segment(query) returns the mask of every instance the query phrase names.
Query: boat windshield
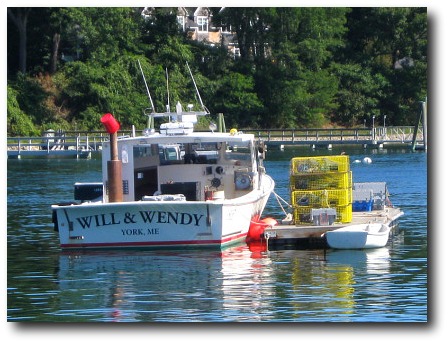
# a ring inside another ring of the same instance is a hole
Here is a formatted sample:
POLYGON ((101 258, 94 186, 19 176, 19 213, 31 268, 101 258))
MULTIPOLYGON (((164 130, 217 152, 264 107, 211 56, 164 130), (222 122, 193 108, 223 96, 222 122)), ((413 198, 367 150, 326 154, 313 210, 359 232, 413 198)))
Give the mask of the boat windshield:
POLYGON ((228 160, 239 161, 243 164, 250 164, 251 160, 252 153, 252 149, 250 143, 251 142, 232 142, 227 144, 227 147, 225 151, 225 159, 228 160))
POLYGON ((150 162, 162 165, 183 164, 214 164, 223 163, 238 164, 250 166, 252 160, 254 155, 253 147, 250 142, 194 142, 190 143, 168 144, 142 145, 134 146, 134 157, 138 165, 150 162), (159 161, 153 160, 158 155, 159 161))

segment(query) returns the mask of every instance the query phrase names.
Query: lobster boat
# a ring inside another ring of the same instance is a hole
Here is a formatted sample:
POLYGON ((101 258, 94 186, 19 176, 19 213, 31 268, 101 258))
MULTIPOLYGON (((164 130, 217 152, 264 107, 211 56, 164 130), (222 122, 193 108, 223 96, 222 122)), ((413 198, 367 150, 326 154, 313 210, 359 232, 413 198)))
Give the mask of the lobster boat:
POLYGON ((210 125, 210 131, 197 133, 194 129, 198 116, 210 114, 201 101, 202 110, 193 111, 193 105, 188 105, 186 112, 178 101, 175 110, 162 113, 150 112, 148 123, 165 116, 168 120, 160 125, 159 131, 149 127, 139 135, 132 134, 128 137, 118 137, 119 124, 109 112, 100 119, 110 135, 110 140, 102 144, 102 182, 74 184, 74 201, 52 205, 54 228, 59 233, 60 245, 62 249, 79 248, 172 247, 209 247, 220 248, 246 240, 250 224, 259 220, 274 186, 274 181, 265 171, 263 164, 264 155, 262 143, 257 141, 253 134, 245 134, 233 129, 228 132, 217 132, 215 123, 210 125))

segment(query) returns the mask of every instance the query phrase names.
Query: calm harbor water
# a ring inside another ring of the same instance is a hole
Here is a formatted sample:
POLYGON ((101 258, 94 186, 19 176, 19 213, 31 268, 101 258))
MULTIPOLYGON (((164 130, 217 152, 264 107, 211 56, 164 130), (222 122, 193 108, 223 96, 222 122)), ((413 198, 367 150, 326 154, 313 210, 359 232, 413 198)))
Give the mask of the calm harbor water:
MULTIPOLYGON (((351 163, 354 182, 387 181, 393 204, 406 212, 400 222, 399 231, 385 248, 361 251, 287 250, 260 252, 243 244, 221 251, 179 250, 85 251, 65 252, 60 250, 57 233, 53 231, 50 204, 73 200, 73 182, 100 182, 100 159, 84 160, 8 160, 7 173, 7 320, 11 322, 312 322, 428 322, 427 153, 400 149, 368 150, 353 148, 345 150, 352 161, 368 156, 374 161, 371 165, 351 163)), ((268 151, 265 165, 268 172, 276 181, 276 193, 285 200, 289 199, 288 181, 289 161, 293 156, 339 154, 341 150, 300 150, 268 151)), ((284 213, 272 195, 264 214, 281 219, 284 213)))

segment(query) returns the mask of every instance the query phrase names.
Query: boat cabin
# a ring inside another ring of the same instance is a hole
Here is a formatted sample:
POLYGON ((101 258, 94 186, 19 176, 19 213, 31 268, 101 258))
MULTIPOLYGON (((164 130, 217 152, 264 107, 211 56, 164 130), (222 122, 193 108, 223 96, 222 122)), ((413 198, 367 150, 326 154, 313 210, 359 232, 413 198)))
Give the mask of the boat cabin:
MULTIPOLYGON (((212 132, 190 132, 183 134, 177 131, 173 134, 167 129, 162 133, 146 132, 144 136, 123 138, 118 140, 118 150, 119 158, 122 162, 123 196, 123 202, 138 201, 182 200, 195 201, 230 199, 242 196, 251 191, 259 184, 258 176, 259 154, 252 134, 235 134, 212 132)), ((110 158, 110 142, 103 144, 102 162, 104 195, 104 201, 108 203, 108 185, 107 162, 110 158)))

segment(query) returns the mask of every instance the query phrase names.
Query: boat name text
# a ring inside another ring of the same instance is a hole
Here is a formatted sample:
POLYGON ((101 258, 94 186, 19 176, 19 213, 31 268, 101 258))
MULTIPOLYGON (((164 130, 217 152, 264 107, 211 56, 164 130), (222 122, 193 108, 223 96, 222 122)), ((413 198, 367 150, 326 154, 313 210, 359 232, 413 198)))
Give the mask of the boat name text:
POLYGON ((113 212, 79 217, 75 219, 83 229, 88 229, 92 227, 103 227, 121 224, 135 224, 139 223, 152 224, 170 224, 187 225, 200 226, 201 222, 205 216, 203 214, 180 212, 154 211, 140 211, 137 213, 125 212, 123 216, 113 212))

